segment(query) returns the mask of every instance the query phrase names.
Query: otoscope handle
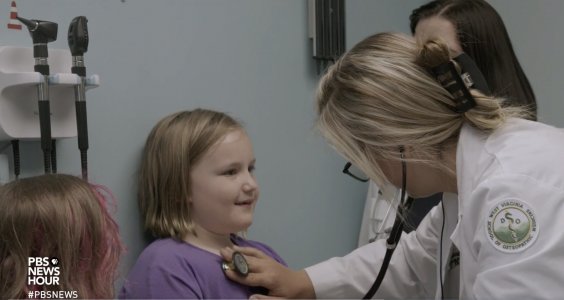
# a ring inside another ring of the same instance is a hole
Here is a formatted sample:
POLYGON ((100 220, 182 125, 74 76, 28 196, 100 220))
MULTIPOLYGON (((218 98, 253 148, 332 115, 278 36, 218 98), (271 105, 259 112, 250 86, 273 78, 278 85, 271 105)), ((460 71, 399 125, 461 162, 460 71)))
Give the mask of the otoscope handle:
POLYGON ((86 68, 83 66, 74 66, 70 68, 72 73, 77 75, 81 77, 85 77, 86 75, 86 68))
POLYGON ((34 44, 33 49, 33 54, 34 58, 47 58, 48 56, 48 48, 46 43, 41 43, 43 44, 34 44))
POLYGON ((50 70, 49 65, 45 64, 46 65, 40 65, 36 64, 35 66, 34 64, 34 71, 42 74, 43 75, 48 76, 50 74, 50 70))
POLYGON ((51 149, 51 140, 50 115, 50 108, 48 100, 38 100, 40 119, 39 117, 40 125, 41 136, 49 137, 41 141, 43 149, 51 149))
POLYGON ((50 108, 48 100, 38 100, 39 116, 40 127, 41 141, 41 147, 43 151, 44 157, 44 161, 45 173, 51 173, 51 157, 52 143, 51 138, 50 115, 50 108))
POLYGON ((76 108, 77 124, 78 146, 80 150, 87 150, 89 146, 88 143, 88 137, 87 120, 86 105, 86 101, 75 101, 76 108))

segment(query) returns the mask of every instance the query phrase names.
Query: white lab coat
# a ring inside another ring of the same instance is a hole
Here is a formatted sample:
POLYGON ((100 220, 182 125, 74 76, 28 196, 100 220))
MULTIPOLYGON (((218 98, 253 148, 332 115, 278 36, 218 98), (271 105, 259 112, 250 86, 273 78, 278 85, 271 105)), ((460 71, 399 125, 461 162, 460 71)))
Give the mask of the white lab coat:
MULTIPOLYGON (((441 204, 432 209, 415 231, 403 236, 394 254, 383 282, 375 298, 419 299, 440 298, 441 289, 439 275, 448 273, 449 255, 454 244, 460 251, 460 283, 459 297, 463 299, 561 299, 564 294, 564 131, 544 124, 523 120, 512 119, 488 137, 467 124, 462 128, 457 149, 457 169, 458 195, 445 193, 443 200, 445 215, 444 231, 441 240, 441 231, 443 216, 441 204), (514 245, 504 239, 502 230, 507 232, 509 221, 513 222, 518 216, 523 224, 529 224, 527 234, 516 236, 514 245), (507 203, 518 203, 512 208, 504 208, 507 203), (522 210, 514 209, 521 204, 522 210)), ((306 269, 308 275, 312 281, 317 298, 361 298, 372 284, 379 270, 386 249, 384 240, 378 240, 356 250, 344 257, 331 259, 306 269)))
POLYGON ((379 188, 374 182, 370 181, 369 184, 361 225, 358 242, 358 247, 363 246, 377 239, 386 238, 393 225, 395 218, 397 205, 399 203, 393 195, 384 195, 379 188))

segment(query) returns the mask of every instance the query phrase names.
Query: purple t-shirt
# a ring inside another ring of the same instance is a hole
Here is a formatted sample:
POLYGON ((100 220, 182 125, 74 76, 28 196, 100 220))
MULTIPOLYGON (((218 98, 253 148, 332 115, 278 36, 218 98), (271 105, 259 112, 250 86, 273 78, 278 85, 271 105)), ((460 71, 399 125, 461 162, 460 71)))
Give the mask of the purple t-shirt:
MULTIPOLYGON (((221 267, 222 257, 187 243, 178 241, 171 238, 157 240, 150 244, 141 254, 129 274, 119 294, 119 299, 248 299, 253 293, 265 293, 264 289, 251 288, 232 281, 225 276, 221 267)), ((257 242, 233 236, 233 240, 236 245, 244 247, 255 247, 282 264, 286 265, 282 258, 267 245, 257 242)))

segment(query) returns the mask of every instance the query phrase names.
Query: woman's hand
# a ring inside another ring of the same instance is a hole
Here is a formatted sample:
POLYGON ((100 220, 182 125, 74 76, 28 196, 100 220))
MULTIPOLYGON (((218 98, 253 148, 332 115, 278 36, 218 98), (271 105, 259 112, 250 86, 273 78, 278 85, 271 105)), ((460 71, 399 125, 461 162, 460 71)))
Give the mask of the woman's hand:
POLYGON ((263 287, 269 290, 269 296, 288 298, 296 298, 311 299, 315 298, 315 293, 311 281, 304 270, 296 271, 290 269, 282 265, 261 251, 255 248, 234 246, 233 248, 223 248, 220 252, 224 260, 230 262, 234 251, 237 251, 244 255, 249 267, 249 274, 244 277, 231 270, 225 270, 226 276, 236 282, 249 286, 256 286, 263 287))

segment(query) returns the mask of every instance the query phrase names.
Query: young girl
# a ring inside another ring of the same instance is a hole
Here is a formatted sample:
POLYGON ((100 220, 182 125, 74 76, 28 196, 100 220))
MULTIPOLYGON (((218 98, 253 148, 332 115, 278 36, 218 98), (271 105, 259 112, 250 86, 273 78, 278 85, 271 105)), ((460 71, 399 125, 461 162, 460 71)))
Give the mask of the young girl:
POLYGON ((247 299, 255 290, 228 280, 222 270, 222 259, 219 252, 222 247, 241 246, 258 248, 284 265, 283 260, 269 247, 261 243, 245 239, 235 233, 244 232, 252 223, 254 210, 259 194, 259 188, 254 175, 255 159, 250 139, 240 124, 224 113, 201 109, 182 111, 164 118, 154 127, 146 142, 139 174, 139 202, 146 229, 159 239, 155 241, 145 249, 132 269, 120 293, 120 298, 212 298, 216 299, 229 298, 247 299))
POLYGON ((117 226, 106 210, 106 200, 102 189, 95 187, 75 176, 59 174, 51 174, 17 180, 0 187, 0 299, 21 298, 113 298, 114 282, 118 262, 122 249, 117 226), (50 268, 53 276, 40 276, 41 272, 35 272, 37 268, 43 269, 50 268))

